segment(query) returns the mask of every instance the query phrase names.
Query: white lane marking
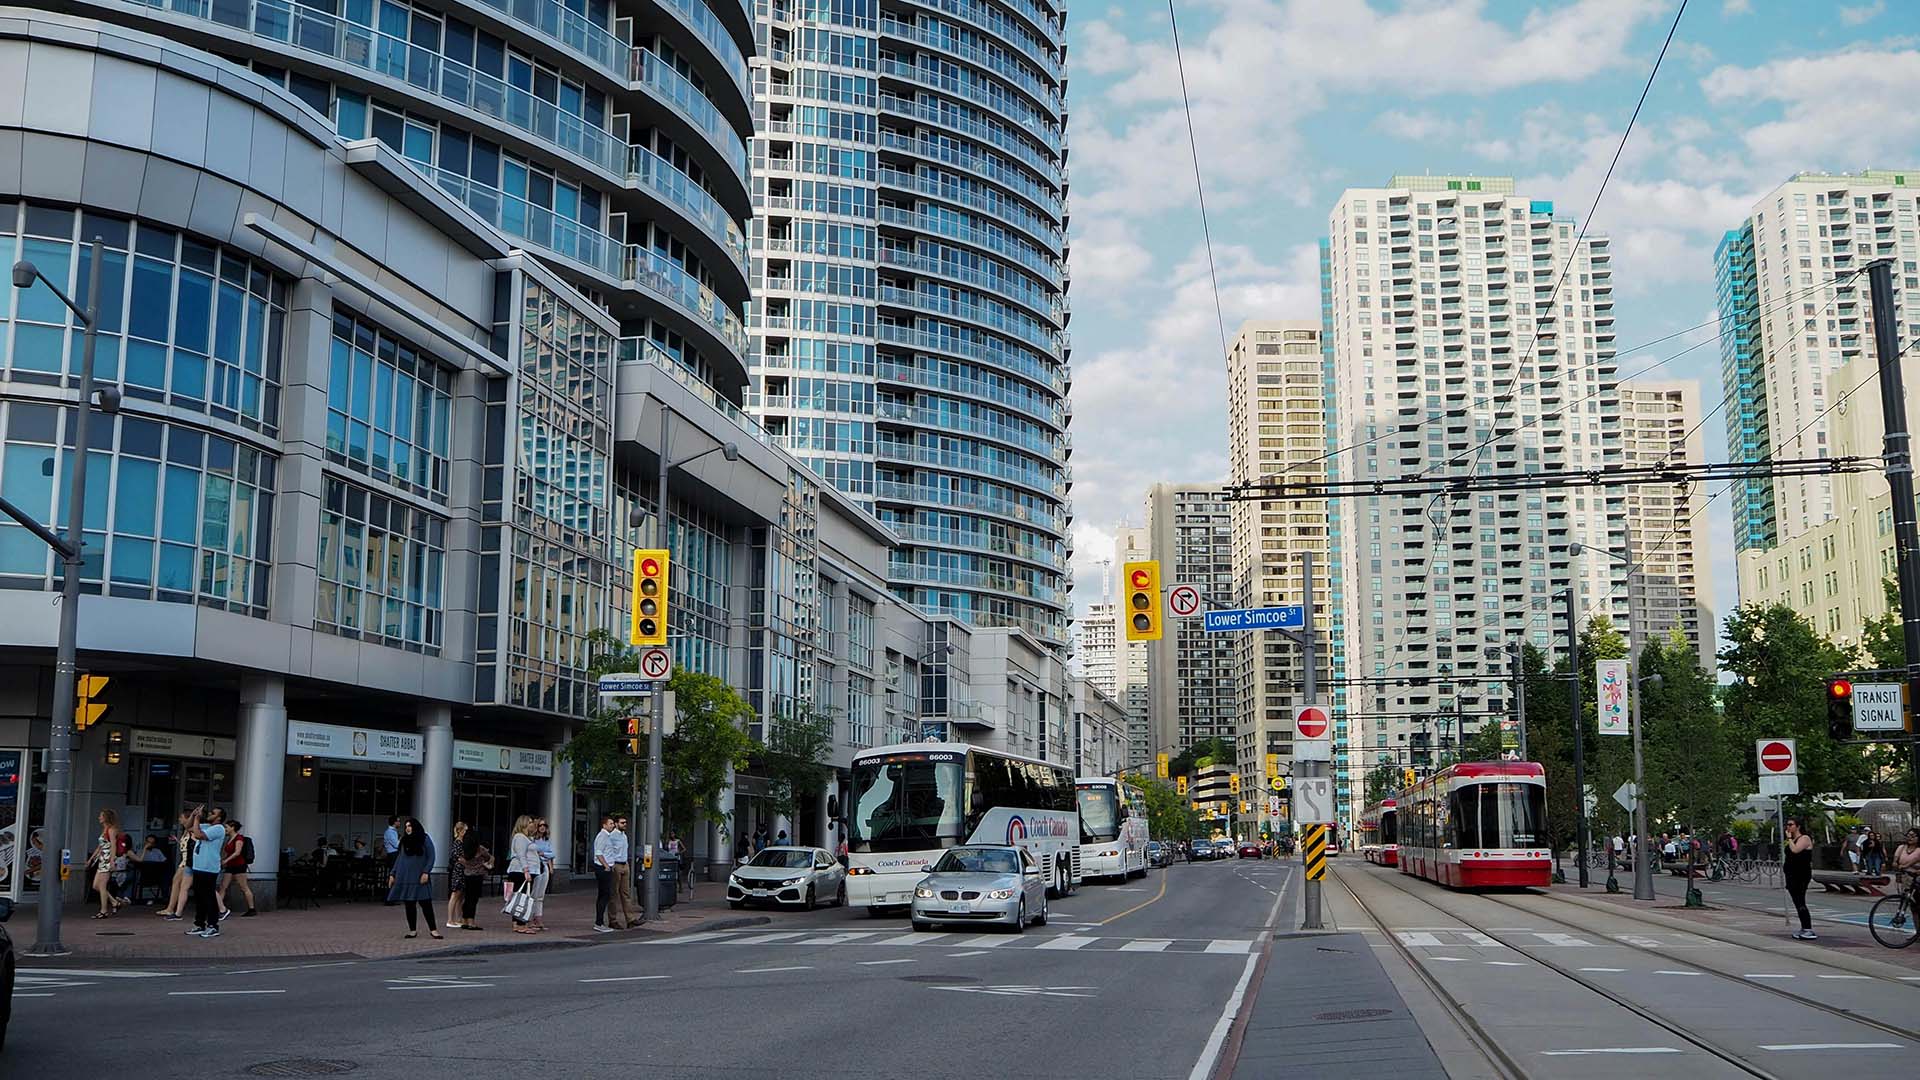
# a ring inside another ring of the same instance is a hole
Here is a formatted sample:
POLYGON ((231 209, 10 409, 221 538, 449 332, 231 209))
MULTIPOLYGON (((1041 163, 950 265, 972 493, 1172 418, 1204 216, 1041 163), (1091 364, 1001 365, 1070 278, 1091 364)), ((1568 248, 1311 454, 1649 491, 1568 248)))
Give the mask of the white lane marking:
POLYGON ((355 960, 312 964, 289 965, 274 967, 239 970, 225 973, 230 976, 235 976, 322 968, 354 965, 364 962, 355 960))
POLYGON ((1899 981, 1920 982, 1920 976, 1903 976, 1901 977, 1897 977, 1899 981))
POLYGON ((57 996, 52 992, 20 992, 16 991, 13 995, 14 998, 51 998, 57 996))
POLYGON ((1794 978, 1797 976, 1790 974, 1768 973, 1750 973, 1742 976, 1743 978, 1757 980, 1768 979, 1781 980, 1794 978))
POLYGON ((1663 941, 1640 935, 1616 935, 1616 939, 1626 944, 1647 949, 1660 949, 1665 947, 1663 941))
POLYGON ((1591 947, 1592 943, 1577 936, 1563 933, 1554 933, 1534 932, 1534 936, 1540 939, 1544 945, 1560 947, 1591 947))
POLYGON ((876 966, 918 962, 910 958, 902 958, 900 959, 893 959, 859 962, 859 966, 876 966))
POLYGON ((1172 939, 1136 939, 1122 944, 1118 951, 1125 952, 1163 952, 1172 944, 1172 939))
POLYGON ((1777 1052, 1839 1050, 1852 1049, 1903 1049, 1905 1044, 1897 1043, 1819 1043, 1817 1044, 1760 1044, 1760 1049, 1777 1052))
POLYGON ((1681 1053, 1680 1049, 1667 1047, 1614 1047, 1610 1048, 1589 1048, 1543 1051, 1543 1056, 1565 1056, 1614 1054, 1631 1055, 1660 1054, 1674 1054, 1681 1053))
POLYGON ((658 980, 671 978, 667 975, 641 975, 637 976, 592 978, 578 980, 582 983, 590 984, 597 983, 611 983, 658 980))
POLYGON ((1483 933, 1467 931, 1461 935, 1468 939, 1471 944, 1482 947, 1497 948, 1506 948, 1501 942, 1483 933))
POLYGON ((1523 962, 1515 961, 1484 961, 1483 963, 1493 966, 1507 966, 1512 967, 1525 966, 1523 962))
POLYGON ((1432 933, 1424 932, 1399 931, 1396 935, 1404 945, 1411 947, 1440 947, 1442 944, 1439 938, 1432 933))
POLYGON ((761 944, 793 938, 802 937, 807 931, 789 931, 788 932, 760 933, 744 936, 738 936, 730 937, 726 943, 738 945, 755 944, 761 944))
POLYGON ((968 957, 988 954, 989 950, 980 949, 948 954, 952 957, 957 958, 968 957))
POLYGON ((1433 956, 1424 958, 1429 961, 1448 962, 1467 962, 1467 958, 1444 956, 1433 956))
POLYGON ((1872 978, 1871 976, 1856 974, 1822 974, 1816 978, 1832 980, 1868 980, 1872 978))
POLYGON ((737 932, 729 931, 708 931, 646 943, 656 945, 672 945, 707 942, 712 942, 723 938, 728 939, 737 937, 737 932))
POLYGON ((974 935, 964 936, 945 944, 954 947, 959 947, 983 949, 997 948, 1019 939, 1003 936, 974 935))
POLYGON ((1536 928, 1530 927, 1488 927, 1487 930, 1494 933, 1509 932, 1535 932, 1536 928))
POLYGON ((1608 967, 1584 967, 1579 969, 1581 972, 1602 973, 1624 973, 1627 969, 1608 967))
POLYGON ((1069 934, 1064 934, 1045 941, 1035 948, 1042 950, 1077 950, 1100 939, 1094 937, 1085 937, 1069 934))
POLYGON ((1215 939, 1207 945, 1204 951, 1210 954, 1247 954, 1253 942, 1246 940, 1222 939, 1215 939))
POLYGON ((877 936, 884 931, 863 931, 836 933, 807 938, 793 943, 799 945, 835 945, 877 936))
POLYGON ((386 988, 390 991, 442 990, 449 989, 490 988, 494 985, 490 983, 432 983, 425 984, 391 985, 386 988))
POLYGON ((885 939, 874 944, 891 945, 914 946, 934 943, 957 936, 953 933, 947 932, 915 932, 908 934, 885 939))
POLYGON ((167 996, 233 996, 283 994, 287 992, 283 989, 246 989, 244 990, 217 990, 177 991, 169 992, 167 996))
POLYGON ((21 967, 16 969, 16 975, 31 975, 120 979, 136 979, 176 977, 180 972, 65 968, 44 969, 21 967))
POLYGON ((1188 1080, 1209 1080, 1229 1030, 1241 1007, 1247 987, 1259 958, 1250 952, 1243 967, 1243 971, 1212 1030, 1194 1067, 1188 1075, 1188 1080))
POLYGON ((1702 972, 1689 970, 1657 970, 1653 973, 1660 975, 1685 976, 1695 976, 1703 974, 1702 972))
POLYGON ((813 970, 812 966, 783 966, 755 969, 736 969, 734 973, 739 974, 754 974, 796 971, 813 970))

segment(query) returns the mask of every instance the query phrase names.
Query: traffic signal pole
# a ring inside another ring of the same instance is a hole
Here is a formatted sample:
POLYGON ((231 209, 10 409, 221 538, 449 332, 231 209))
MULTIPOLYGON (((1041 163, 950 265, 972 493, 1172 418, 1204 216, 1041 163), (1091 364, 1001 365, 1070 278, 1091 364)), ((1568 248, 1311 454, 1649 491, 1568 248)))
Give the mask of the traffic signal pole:
MULTIPOLYGON (((1574 584, 1570 575, 1566 597, 1566 614, 1568 635, 1569 665, 1572 680, 1569 685, 1570 716, 1572 725, 1576 825, 1577 883, 1582 890, 1590 886, 1587 853, 1589 838, 1584 771, 1584 727, 1582 713, 1580 655, 1574 584)), ((1644 849, 1646 838, 1642 834, 1636 842, 1644 849)), ((1636 852, 1637 862, 1642 853, 1636 852)))
MULTIPOLYGON (((1885 474, 1890 488, 1896 540, 1896 568, 1902 617, 1908 701, 1920 702, 1920 528, 1916 528, 1912 448, 1906 412, 1892 280, 1892 260, 1882 259, 1867 265, 1884 427, 1883 457, 1885 474)), ((1920 807, 1920 733, 1908 733, 1915 805, 1920 807)))
MULTIPOLYGON (((644 922, 656 922, 659 917, 659 858, 661 849, 662 761, 662 741, 665 718, 666 687, 663 681, 655 686, 653 696, 653 721, 648 736, 648 753, 646 767, 646 799, 643 841, 642 917, 644 922)), ((670 549, 668 522, 669 509, 668 492, 671 412, 663 400, 659 404, 661 432, 658 452, 656 542, 661 549, 670 549)), ((671 587, 670 581, 663 582, 662 599, 663 630, 668 591, 671 587)))

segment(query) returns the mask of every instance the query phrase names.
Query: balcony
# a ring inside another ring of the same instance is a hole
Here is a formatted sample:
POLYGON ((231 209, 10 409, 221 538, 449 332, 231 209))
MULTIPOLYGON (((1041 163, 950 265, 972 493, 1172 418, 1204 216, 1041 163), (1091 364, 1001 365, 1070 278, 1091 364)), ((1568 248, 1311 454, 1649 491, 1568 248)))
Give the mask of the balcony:
POLYGON ((1042 603, 1056 605, 1062 602, 1059 589, 1009 576, 981 571, 931 566, 895 561, 888 564, 887 575, 889 582, 955 587, 1029 598, 1042 603))
POLYGON ((878 500, 917 506, 953 509, 985 514, 1049 530, 1055 533, 1064 533, 1066 522, 1062 514, 991 495, 929 486, 888 481, 877 481, 875 491, 878 500))
POLYGON ((748 242, 735 221, 714 198, 677 167, 644 146, 630 145, 627 177, 636 186, 644 189, 683 212, 703 229, 712 240, 723 249, 744 275, 750 267, 748 242))
POLYGON ((669 64, 645 48, 634 48, 630 78, 634 84, 648 88, 676 111, 704 136, 745 186, 748 173, 748 152, 746 142, 704 94, 669 64))
POLYGON ((879 133, 878 144, 882 149, 910 154, 964 170, 998 185, 1022 197, 1056 220, 1064 219, 1064 203, 1053 190, 1045 188, 1018 170, 1002 164, 996 155, 985 151, 971 153, 927 139, 915 138, 884 129, 879 133))
POLYGON ((1058 543, 1036 544, 983 532, 949 529, 920 524, 897 524, 890 527, 904 542, 980 552, 1026 561, 1055 571, 1065 568, 1065 549, 1058 543))
POLYGON ((620 363, 642 363, 658 368, 722 414, 752 439, 764 445, 775 446, 777 442, 755 418, 724 397, 648 339, 636 337, 623 337, 618 340, 618 359, 620 363))
POLYGON ((1022 486, 1057 499, 1065 497, 1066 487, 1055 470, 1032 467, 1019 467, 995 460, 984 455, 944 451, 889 439, 878 439, 875 443, 875 454, 878 459, 940 469, 963 475, 987 477, 1022 486))
POLYGON ((955 220, 950 216, 924 214, 889 205, 880 205, 878 209, 878 221, 882 224, 953 239, 1001 256, 1042 277, 1057 289, 1065 289, 1064 269, 1060 263, 1037 249, 1016 243, 1007 235, 970 227, 955 220))
MULTIPOLYGON (((944 110, 888 92, 879 94, 879 107, 884 112, 943 127, 990 145, 1018 159, 1058 187, 1063 181, 1059 159, 1036 150, 1007 127, 985 124, 953 110, 944 110)), ((1049 147, 1058 155, 1058 147, 1049 147)))
POLYGON ((1061 456, 1062 447, 1053 439, 1038 432, 1025 430, 1011 425, 964 417, 940 411, 892 402, 882 402, 877 405, 875 415, 879 420, 947 432, 961 432, 998 442, 1050 460, 1061 456))
POLYGON ((1030 319, 1010 317, 983 305, 947 299, 943 297, 882 284, 877 290, 877 297, 882 303, 937 315, 963 319, 1008 335, 1034 347, 1050 357, 1059 358, 1062 350, 1057 334, 1030 319))
POLYGON ((1059 395, 1066 395, 1068 383, 1057 367, 1005 349, 986 348, 968 340, 950 335, 930 333, 897 323, 883 320, 876 325, 875 336, 881 342, 956 356, 1002 369, 1050 389, 1059 395))
MULTIPOLYGON (((957 58, 986 71, 1023 92, 1037 104, 1057 118, 1064 110, 1064 102, 1056 88, 1043 82, 1009 56, 999 55, 962 42, 955 37, 938 35, 915 24, 883 15, 878 23, 880 35, 914 43, 944 58, 957 58)), ((1059 150, 1059 140, 1056 134, 1047 140, 1054 149, 1059 150)))
POLYGON ((906 0, 922 7, 937 11, 951 18, 971 24, 974 28, 994 35, 1015 48, 1030 62, 1041 69, 1057 83, 1064 77, 1064 68, 1055 52, 1045 41, 1049 34, 1058 36, 1051 20, 1041 15, 1037 6, 1030 0, 1006 0, 1005 6, 1015 9, 1035 28, 1040 28, 1040 52, 1034 52, 1031 29, 1013 27, 1003 12, 977 0, 906 0))
POLYGON ((951 185, 945 185, 915 173, 881 165, 876 170, 875 177, 878 187, 895 189, 962 206, 985 215, 1008 227, 1017 229, 1042 243, 1049 252, 1063 252, 1066 238, 1058 225, 1047 221, 1011 200, 990 200, 978 198, 974 193, 951 185))
POLYGON ((915 364, 899 362, 882 356, 876 364, 876 376, 882 380, 991 402, 1009 410, 1017 411, 1063 432, 1069 412, 1053 400, 1037 395, 1014 394, 999 384, 924 368, 915 364))
POLYGON ((951 262, 930 258, 897 247, 881 246, 877 253, 879 264, 909 271, 920 276, 933 276, 964 284, 974 289, 995 294, 1004 300, 1022 307, 1057 324, 1065 321, 1066 310, 1058 294, 1050 292, 1016 273, 1003 277, 986 273, 951 262))

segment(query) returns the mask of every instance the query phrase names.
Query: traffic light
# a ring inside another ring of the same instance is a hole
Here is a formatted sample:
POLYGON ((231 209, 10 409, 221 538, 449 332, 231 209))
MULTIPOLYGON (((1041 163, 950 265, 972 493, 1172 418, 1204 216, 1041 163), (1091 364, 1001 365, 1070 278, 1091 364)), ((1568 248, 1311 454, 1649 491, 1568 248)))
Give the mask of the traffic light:
POLYGON ((1123 569, 1126 586, 1126 640, 1130 642, 1143 641, 1156 641, 1162 638, 1162 622, 1160 568, 1158 561, 1125 562, 1123 569))
POLYGON ((1266 773, 1270 781, 1278 779, 1279 773, 1279 755, 1275 753, 1270 753, 1265 756, 1266 760, 1266 773))
POLYGON ((104 691, 110 681, 108 677, 83 674, 76 677, 74 727, 76 731, 83 731, 104 717, 110 706, 96 700, 104 691))
POLYGON ((1834 677, 1827 680, 1827 722, 1830 736, 1837 740, 1849 740, 1853 735, 1853 683, 1846 677, 1834 677))
POLYGON ((1229 792, 1233 794, 1238 794, 1241 789, 1241 780, 1240 775, 1236 772, 1229 774, 1229 792))
POLYGON ((1188 776, 1182 775, 1176 778, 1176 784, 1177 794, 1183 795, 1187 794, 1189 785, 1188 776))
POLYGON ((1156 755, 1156 762, 1157 776, 1162 779, 1169 777, 1169 755, 1163 752, 1156 755))
POLYGON ((630 644, 642 646, 663 646, 667 644, 668 610, 668 578, 669 552, 664 549, 635 549, 633 556, 633 605, 631 615, 630 644))
POLYGON ((1411 767, 1405 767, 1403 774, 1403 781, 1406 786, 1411 787, 1416 783, 1417 779, 1415 769, 1411 767))
POLYGON ((1242 800, 1240 803, 1240 812, 1243 816, 1249 814, 1250 810, 1250 803, 1246 800, 1242 800))
POLYGON ((636 757, 641 756, 644 752, 644 743, 641 718, 631 717, 626 721, 627 749, 629 754, 636 757))

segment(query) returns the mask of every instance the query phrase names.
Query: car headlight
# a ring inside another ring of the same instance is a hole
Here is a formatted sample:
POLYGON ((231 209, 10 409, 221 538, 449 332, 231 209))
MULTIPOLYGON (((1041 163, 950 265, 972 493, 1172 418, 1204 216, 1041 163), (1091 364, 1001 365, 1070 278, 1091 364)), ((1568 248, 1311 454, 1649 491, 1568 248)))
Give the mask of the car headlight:
POLYGON ((1100 853, 1104 857, 1116 857, 1121 853, 1116 849, 1110 849, 1100 853))
POLYGON ((744 888, 743 884, 739 878, 735 875, 729 875, 728 884, 733 887, 739 887, 744 888))
POLYGON ((997 889, 987 893, 988 898, 996 900, 1002 900, 1011 899, 1016 896, 1016 890, 1012 889, 997 889))
POLYGON ((792 877, 781 882, 782 887, 800 884, 805 880, 804 877, 792 877))
POLYGON ((916 886, 914 892, 915 898, 930 899, 935 898, 936 894, 934 889, 926 886, 916 886))

